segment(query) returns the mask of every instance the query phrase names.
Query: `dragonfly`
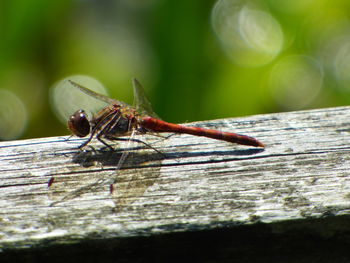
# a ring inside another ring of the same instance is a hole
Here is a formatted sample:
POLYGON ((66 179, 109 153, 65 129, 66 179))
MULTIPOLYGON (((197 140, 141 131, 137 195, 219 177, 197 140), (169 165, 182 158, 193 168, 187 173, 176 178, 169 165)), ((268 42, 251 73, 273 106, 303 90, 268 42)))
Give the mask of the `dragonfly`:
POLYGON ((125 103, 95 92, 71 80, 68 80, 72 85, 88 95, 109 104, 89 119, 87 113, 82 109, 78 110, 70 116, 67 123, 68 127, 72 134, 78 137, 85 137, 89 135, 89 138, 79 146, 80 149, 85 147, 94 137, 108 147, 111 146, 104 141, 106 139, 111 141, 121 139, 122 136, 129 136, 129 140, 140 142, 153 149, 158 150, 145 142, 134 138, 134 134, 141 134, 152 133, 150 134, 167 133, 188 134, 198 136, 203 136, 209 138, 247 146, 260 147, 265 148, 263 143, 252 137, 235 133, 226 132, 198 127, 193 127, 166 122, 159 119, 152 109, 150 104, 145 95, 143 87, 135 77, 132 81, 134 92, 134 107, 125 103))
MULTIPOLYGON (((90 118, 86 112, 82 109, 78 110, 71 115, 67 122, 68 128, 72 134, 78 137, 90 137, 78 147, 82 149, 89 144, 92 139, 95 138, 112 150, 114 149, 104 140, 113 141, 118 140, 123 141, 127 141, 127 145, 123 151, 114 170, 119 171, 131 152, 130 143, 135 142, 142 143, 149 148, 164 156, 164 154, 153 146, 141 140, 135 138, 135 134, 150 134, 162 137, 159 133, 168 132, 172 133, 196 135, 248 146, 261 147, 265 147, 263 143, 252 137, 235 133, 225 132, 215 130, 170 123, 160 120, 153 111, 150 103, 145 95, 144 90, 142 86, 136 78, 132 80, 134 92, 134 107, 125 103, 95 92, 83 86, 72 80, 68 80, 71 85, 89 96, 108 104, 90 118)), ((56 183, 57 191, 53 190, 52 195, 54 199, 57 199, 56 194, 60 198, 52 203, 51 207, 66 200, 79 196, 86 192, 104 185, 109 184, 110 192, 115 198, 115 203, 119 206, 138 195, 134 190, 130 191, 129 187, 120 186, 114 171, 103 178, 99 178, 95 181, 70 192, 66 193, 66 189, 60 189, 60 186, 56 183), (116 187, 119 191, 114 191, 116 187)), ((51 177, 47 186, 53 189, 55 178, 51 177)), ((147 188, 142 188, 138 190, 140 195, 147 188)), ((139 180, 144 175, 139 174, 139 180)), ((154 177, 154 172, 151 176, 154 177)), ((85 180, 90 180, 90 177, 85 180)))

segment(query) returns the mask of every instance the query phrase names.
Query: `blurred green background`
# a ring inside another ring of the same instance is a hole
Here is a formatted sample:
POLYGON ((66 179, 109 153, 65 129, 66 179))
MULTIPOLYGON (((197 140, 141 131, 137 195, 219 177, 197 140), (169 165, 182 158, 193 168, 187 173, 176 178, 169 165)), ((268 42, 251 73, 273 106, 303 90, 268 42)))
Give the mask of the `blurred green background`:
MULTIPOLYGON (((141 81, 155 110, 162 119, 173 122, 183 122, 240 116, 255 114, 345 105, 350 102, 350 0, 344 0, 263 0, 259 1, 217 0, 50 0, 1 0, 0 5, 0 139, 5 140, 69 134, 67 128, 57 118, 50 97, 54 84, 66 77, 79 74, 92 77, 103 83, 111 97, 132 103, 131 77, 136 77, 141 81)), ((62 107, 68 102, 62 99, 62 107)))

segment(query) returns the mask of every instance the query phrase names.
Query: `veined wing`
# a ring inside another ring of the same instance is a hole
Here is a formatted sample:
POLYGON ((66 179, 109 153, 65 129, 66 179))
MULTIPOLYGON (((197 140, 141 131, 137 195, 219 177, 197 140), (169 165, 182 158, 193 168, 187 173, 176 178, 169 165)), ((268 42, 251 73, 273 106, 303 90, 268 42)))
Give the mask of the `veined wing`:
POLYGON ((135 78, 132 80, 134 96, 134 101, 133 105, 136 109, 137 111, 143 115, 145 115, 157 118, 159 119, 159 118, 155 112, 153 110, 149 101, 146 96, 143 88, 139 81, 135 78))
POLYGON ((127 104, 123 102, 110 98, 104 95, 100 94, 88 89, 77 83, 71 80, 68 80, 72 85, 80 90, 86 94, 97 99, 105 102, 110 104, 114 104, 123 105, 127 106, 127 104))

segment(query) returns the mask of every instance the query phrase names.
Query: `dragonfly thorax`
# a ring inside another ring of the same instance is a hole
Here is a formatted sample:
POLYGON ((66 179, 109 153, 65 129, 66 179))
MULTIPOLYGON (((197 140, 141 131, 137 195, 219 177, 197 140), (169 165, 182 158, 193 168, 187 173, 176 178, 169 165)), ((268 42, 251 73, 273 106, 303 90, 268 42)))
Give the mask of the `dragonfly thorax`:
POLYGON ((109 130, 108 130, 107 134, 112 135, 116 135, 120 134, 121 135, 125 134, 132 129, 131 121, 129 118, 121 116, 114 125, 113 124, 109 130))
POLYGON ((113 104, 106 107, 101 110, 97 114, 91 121, 91 125, 93 133, 100 134, 104 137, 116 137, 126 135, 131 131, 138 128, 137 113, 133 108, 126 107, 122 108, 117 104, 113 104))

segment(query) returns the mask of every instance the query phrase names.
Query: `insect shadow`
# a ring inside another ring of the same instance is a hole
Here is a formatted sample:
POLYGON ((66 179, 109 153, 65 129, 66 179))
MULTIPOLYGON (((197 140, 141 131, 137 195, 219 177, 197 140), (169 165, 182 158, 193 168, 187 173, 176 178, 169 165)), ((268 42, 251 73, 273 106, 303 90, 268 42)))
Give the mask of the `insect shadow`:
MULTIPOLYGON (((169 149, 164 148, 161 150, 168 150, 163 155, 151 149, 148 149, 142 146, 129 149, 111 149, 107 147, 96 149, 91 146, 83 151, 79 151, 73 158, 73 162, 78 164, 83 167, 101 166, 103 170, 113 171, 111 187, 111 195, 115 205, 115 210, 118 211, 128 206, 141 198, 146 190, 155 183, 160 176, 160 171, 162 166, 169 166, 184 165, 188 163, 193 163, 192 158, 195 157, 206 156, 210 157, 217 156, 225 156, 225 160, 234 161, 237 156, 249 156, 254 155, 263 151, 263 149, 242 149, 222 151, 199 151, 195 152, 182 147, 174 152, 169 149), (125 152, 127 150, 127 157, 123 160, 125 152), (162 160, 168 160, 164 164, 162 160)), ((199 161, 197 164, 209 162, 208 161, 199 161)))
POLYGON ((61 177, 57 176, 50 188, 50 198, 55 201, 50 206, 54 206, 60 203, 80 196, 87 193, 96 192, 104 193, 109 188, 109 194, 115 205, 114 211, 120 210, 141 198, 148 187, 155 183, 160 174, 161 161, 165 156, 151 150, 139 150, 137 146, 131 149, 112 150, 106 146, 100 149, 90 148, 76 153, 73 157, 72 162, 78 164, 83 167, 100 166, 102 169, 87 169, 86 173, 83 172, 73 173, 74 179, 61 177), (127 150, 127 155, 125 155, 125 150, 127 150))
POLYGON ((116 168, 120 169, 141 168, 145 166, 146 164, 159 162, 167 158, 165 155, 151 150, 143 151, 145 150, 140 151, 140 149, 144 149, 144 147, 135 147, 130 150, 126 149, 120 150, 111 149, 107 147, 103 147, 99 149, 94 149, 96 148, 90 146, 88 150, 79 151, 73 157, 72 162, 81 165, 82 167, 101 166, 104 168, 116 168), (120 166, 121 159, 126 150, 128 151, 125 159, 123 160, 120 166))
MULTIPOLYGON (((161 161, 168 160, 167 164, 162 165, 169 166, 178 165, 185 162, 190 158, 208 156, 206 157, 224 156, 228 158, 227 160, 235 160, 234 157, 245 156, 252 156, 264 151, 266 149, 257 148, 241 149, 218 151, 196 151, 184 149, 178 149, 175 151, 167 151, 164 155, 149 149, 145 152, 144 150, 140 151, 140 150, 145 148, 141 146, 133 148, 118 169, 124 169, 154 167, 162 166, 161 161)), ((90 145, 90 149, 78 152, 73 158, 73 162, 85 167, 96 166, 101 166, 102 168, 111 169, 118 167, 125 149, 121 150, 112 150, 108 147, 104 147, 97 150, 90 145)))

